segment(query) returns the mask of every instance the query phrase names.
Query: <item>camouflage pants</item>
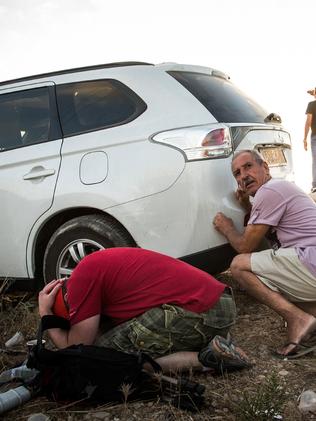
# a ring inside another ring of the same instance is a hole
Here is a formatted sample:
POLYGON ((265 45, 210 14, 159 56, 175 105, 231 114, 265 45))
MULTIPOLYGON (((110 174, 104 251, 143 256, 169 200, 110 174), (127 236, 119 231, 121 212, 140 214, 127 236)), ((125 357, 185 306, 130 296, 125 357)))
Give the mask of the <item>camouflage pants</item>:
POLYGON ((236 315, 236 308, 232 293, 227 288, 214 307, 203 313, 194 313, 174 305, 166 304, 151 309, 139 316, 123 323, 120 325, 104 333, 97 340, 95 345, 113 348, 121 351, 128 352, 143 351, 155 358, 179 351, 198 351, 209 343, 210 340, 216 335, 226 336, 230 326, 235 323, 236 315))

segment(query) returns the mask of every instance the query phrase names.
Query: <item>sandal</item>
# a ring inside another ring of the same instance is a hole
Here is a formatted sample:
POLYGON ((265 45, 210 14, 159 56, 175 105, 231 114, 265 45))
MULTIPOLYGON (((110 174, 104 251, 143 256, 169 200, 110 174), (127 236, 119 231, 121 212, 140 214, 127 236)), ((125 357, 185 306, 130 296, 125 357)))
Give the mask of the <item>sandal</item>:
POLYGON ((316 335, 314 331, 313 334, 309 336, 309 337, 304 340, 301 341, 300 344, 306 347, 311 347, 315 345, 316 345, 316 335))
POLYGON ((311 353, 316 350, 316 344, 309 346, 302 343, 290 342, 287 343, 282 347, 284 348, 290 345, 294 345, 294 347, 289 353, 285 354, 280 353, 276 351, 273 351, 273 356, 279 359, 286 360, 290 360, 300 358, 300 357, 308 354, 311 353))

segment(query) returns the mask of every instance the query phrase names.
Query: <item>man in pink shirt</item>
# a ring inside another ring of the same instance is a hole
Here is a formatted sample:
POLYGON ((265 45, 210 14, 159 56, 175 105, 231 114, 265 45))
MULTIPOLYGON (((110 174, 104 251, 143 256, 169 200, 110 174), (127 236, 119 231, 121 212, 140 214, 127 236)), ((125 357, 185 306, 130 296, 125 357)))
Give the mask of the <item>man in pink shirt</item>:
POLYGON ((94 344, 129 352, 143 351, 156 358, 164 370, 208 367, 241 368, 249 366, 247 359, 243 352, 233 344, 227 335, 230 327, 235 323, 236 309, 231 290, 210 275, 177 259, 155 252, 138 248, 113 248, 99 251, 85 257, 77 266, 67 281, 55 280, 46 285, 39 295, 39 310, 41 317, 54 314, 69 319, 70 329, 50 329, 49 334, 55 345, 62 348, 75 344, 94 344), (102 327, 105 317, 107 328, 102 327), (220 366, 224 358, 226 364, 220 366))
POLYGON ((296 357, 306 353, 312 349, 301 345, 302 340, 309 338, 316 328, 316 205, 308 196, 292 183, 282 180, 272 180, 270 174, 268 165, 256 151, 246 150, 235 153, 232 162, 232 172, 238 184, 236 195, 241 204, 249 214, 249 219, 243 233, 238 232, 231 219, 220 213, 215 216, 213 223, 216 229, 225 236, 239 254, 234 259, 231 265, 232 276, 250 295, 271 308, 284 318, 287 323, 287 343, 276 352, 282 357, 296 357), (264 236, 276 239, 271 249, 259 252, 255 252, 264 236), (254 198, 251 204, 250 196, 254 198))

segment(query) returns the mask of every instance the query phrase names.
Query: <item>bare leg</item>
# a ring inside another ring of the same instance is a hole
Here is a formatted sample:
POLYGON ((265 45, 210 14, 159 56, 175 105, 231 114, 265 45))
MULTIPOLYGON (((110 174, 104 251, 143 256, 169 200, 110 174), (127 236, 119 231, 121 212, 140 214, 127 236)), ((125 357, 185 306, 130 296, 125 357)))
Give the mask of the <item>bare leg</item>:
MULTIPOLYGON (((249 294, 260 302, 268 306, 286 320, 287 324, 287 330, 288 342, 298 343, 310 333, 316 329, 316 320, 314 316, 304 311, 300 308, 287 300, 279 293, 271 290, 262 283, 257 276, 251 273, 250 254, 242 254, 235 257, 231 266, 231 271, 234 278, 249 294)), ((291 344, 281 349, 280 353, 285 355, 295 348, 295 345, 291 344)))
POLYGON ((296 302, 295 305, 307 313, 308 313, 316 317, 316 302, 296 302))
MULTIPOLYGON (((166 373, 192 370, 202 370, 203 366, 201 364, 198 360, 198 352, 183 351, 177 352, 172 354, 157 358, 155 361, 160 365, 164 373, 166 373)), ((145 370, 150 370, 150 365, 146 364, 144 366, 145 370)))
MULTIPOLYGON (((308 313, 316 317, 316 302, 295 302, 295 305, 307 313, 308 313)), ((311 333, 305 336, 304 341, 305 344, 308 345, 310 339, 313 339, 313 344, 315 340, 315 332, 311 332, 311 333)))

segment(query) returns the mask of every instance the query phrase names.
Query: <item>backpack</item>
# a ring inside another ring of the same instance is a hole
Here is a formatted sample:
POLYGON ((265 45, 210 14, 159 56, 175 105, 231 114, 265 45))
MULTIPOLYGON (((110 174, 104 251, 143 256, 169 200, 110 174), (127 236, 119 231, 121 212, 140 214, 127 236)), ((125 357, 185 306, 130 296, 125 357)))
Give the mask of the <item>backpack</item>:
POLYGON ((161 368, 151 357, 143 353, 131 354, 108 348, 89 345, 75 345, 54 351, 45 348, 42 340, 43 332, 48 329, 55 328, 69 329, 69 321, 60 317, 48 315, 42 318, 39 326, 36 345, 31 347, 26 367, 37 369, 39 373, 36 380, 36 389, 48 398, 58 402, 86 400, 90 400, 102 403, 109 402, 122 402, 128 398, 135 398, 141 390, 143 382, 147 376, 142 368, 145 361, 150 363, 156 373, 161 373, 161 368))

